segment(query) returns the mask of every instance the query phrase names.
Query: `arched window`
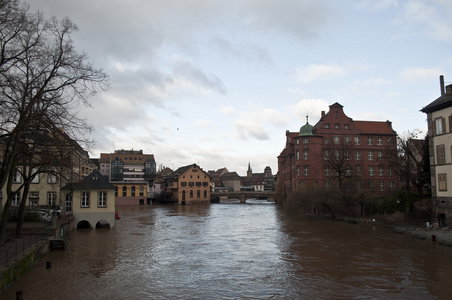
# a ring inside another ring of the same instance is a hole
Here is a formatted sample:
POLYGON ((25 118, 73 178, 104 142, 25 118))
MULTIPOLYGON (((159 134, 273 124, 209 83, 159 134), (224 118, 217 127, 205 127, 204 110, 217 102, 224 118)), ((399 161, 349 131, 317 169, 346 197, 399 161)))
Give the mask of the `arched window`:
POLYGON ((200 190, 197 190, 197 198, 200 198, 201 192, 200 194, 200 190))
POLYGON ((207 190, 204 190, 204 198, 207 198, 207 190))
POLYGON ((122 191, 122 196, 125 197, 127 196, 127 187, 125 186, 123 186, 122 191))
POLYGON ((135 197, 135 188, 133 185, 131 188, 131 196, 134 197, 135 197))
POLYGON ((190 190, 190 198, 193 198, 193 190, 190 190))
POLYGON ((185 196, 186 192, 184 189, 182 192, 182 201, 185 201, 185 196))
POLYGON ((115 197, 119 196, 118 195, 118 188, 119 187, 115 186, 115 197))
POLYGON ((140 186, 139 191, 139 196, 144 196, 144 187, 140 186))

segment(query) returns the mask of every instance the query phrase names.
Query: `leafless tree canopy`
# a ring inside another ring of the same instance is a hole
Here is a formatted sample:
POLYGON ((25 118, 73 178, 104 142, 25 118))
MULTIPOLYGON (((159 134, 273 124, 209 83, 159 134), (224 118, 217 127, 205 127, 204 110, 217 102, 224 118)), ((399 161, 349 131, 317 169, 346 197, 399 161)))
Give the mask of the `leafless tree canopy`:
MULTIPOLYGON (((95 68, 89 61, 86 53, 76 51, 71 36, 77 30, 77 26, 69 19, 59 20, 55 18, 45 19, 41 12, 31 13, 26 5, 17 0, 0 0, 0 147, 1 151, 0 190, 6 184, 9 174, 14 171, 17 165, 26 161, 41 162, 36 146, 31 146, 31 140, 43 142, 39 147, 44 150, 48 145, 48 141, 44 141, 42 137, 51 136, 55 137, 57 132, 64 132, 70 139, 81 140, 85 132, 90 130, 89 124, 76 115, 76 108, 81 104, 88 106, 90 97, 108 88, 108 76, 100 69, 95 68), (35 151, 29 151, 33 147, 35 151)), ((9 202, 4 206, 7 211, 9 202)))

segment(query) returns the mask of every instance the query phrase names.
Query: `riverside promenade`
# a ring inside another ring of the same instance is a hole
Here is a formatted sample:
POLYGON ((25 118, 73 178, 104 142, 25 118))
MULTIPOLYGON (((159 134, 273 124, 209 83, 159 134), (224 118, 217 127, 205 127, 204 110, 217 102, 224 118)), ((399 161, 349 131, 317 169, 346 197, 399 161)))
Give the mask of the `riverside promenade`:
POLYGON ((452 226, 443 226, 439 227, 435 226, 425 226, 421 227, 417 226, 395 226, 394 231, 398 233, 411 235, 415 238, 422 239, 428 239, 432 241, 432 242, 436 242, 440 244, 452 247, 452 226))

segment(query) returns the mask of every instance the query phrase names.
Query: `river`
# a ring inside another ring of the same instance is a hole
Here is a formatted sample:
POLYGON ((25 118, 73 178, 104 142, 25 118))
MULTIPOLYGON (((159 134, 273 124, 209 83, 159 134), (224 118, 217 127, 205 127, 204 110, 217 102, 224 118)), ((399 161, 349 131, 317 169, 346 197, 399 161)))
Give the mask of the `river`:
POLYGON ((70 249, 66 251, 54 251, 49 253, 5 292, 0 295, 0 299, 15 299, 16 291, 23 290, 24 299, 255 299, 450 299, 452 291, 452 248, 429 241, 395 233, 389 228, 382 226, 364 225, 316 219, 292 220, 286 217, 278 206, 264 201, 248 200, 248 204, 158 205, 117 207, 121 218, 113 229, 80 229, 69 234, 70 249))

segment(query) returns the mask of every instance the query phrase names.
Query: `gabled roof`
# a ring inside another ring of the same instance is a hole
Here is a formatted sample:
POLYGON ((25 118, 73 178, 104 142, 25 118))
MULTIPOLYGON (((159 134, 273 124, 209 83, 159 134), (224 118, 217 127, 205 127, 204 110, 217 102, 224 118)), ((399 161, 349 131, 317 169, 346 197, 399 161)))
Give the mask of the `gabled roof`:
POLYGON ((445 94, 435 100, 420 110, 423 112, 426 113, 434 112, 442 109, 447 108, 452 106, 452 95, 450 92, 449 94, 445 94))
POLYGON ((192 164, 190 165, 184 166, 179 168, 170 174, 168 177, 175 179, 182 175, 184 173, 192 168, 196 167, 197 168, 203 172, 208 176, 210 177, 208 173, 204 171, 196 164, 192 164))
POLYGON ((109 183, 108 179, 101 174, 98 170, 94 170, 93 172, 89 174, 86 178, 77 183, 70 183, 64 186, 63 189, 115 189, 115 186, 113 184, 109 183))
POLYGON ((378 121, 353 121, 353 123, 357 129, 361 131, 361 133, 366 134, 395 134, 395 132, 392 128, 392 123, 388 121, 384 122, 378 121))

